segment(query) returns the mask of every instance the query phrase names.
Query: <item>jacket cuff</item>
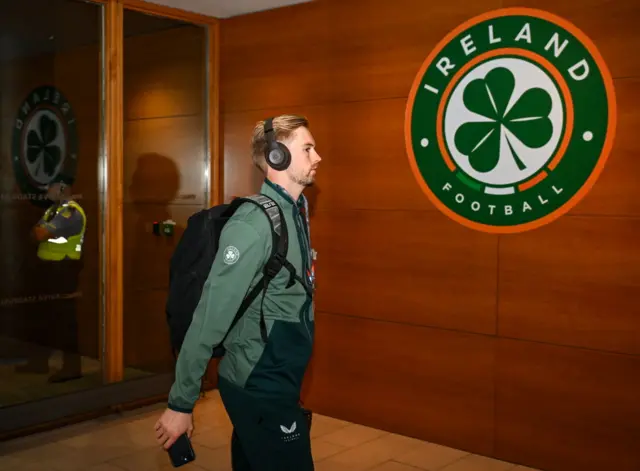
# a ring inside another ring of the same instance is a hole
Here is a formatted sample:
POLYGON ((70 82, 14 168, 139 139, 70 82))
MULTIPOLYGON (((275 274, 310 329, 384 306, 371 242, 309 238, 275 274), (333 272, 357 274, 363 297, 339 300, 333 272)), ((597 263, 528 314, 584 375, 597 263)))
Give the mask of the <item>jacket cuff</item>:
POLYGON ((193 408, 186 408, 178 407, 170 403, 168 403, 168 407, 169 409, 177 412, 190 414, 193 412, 193 408))

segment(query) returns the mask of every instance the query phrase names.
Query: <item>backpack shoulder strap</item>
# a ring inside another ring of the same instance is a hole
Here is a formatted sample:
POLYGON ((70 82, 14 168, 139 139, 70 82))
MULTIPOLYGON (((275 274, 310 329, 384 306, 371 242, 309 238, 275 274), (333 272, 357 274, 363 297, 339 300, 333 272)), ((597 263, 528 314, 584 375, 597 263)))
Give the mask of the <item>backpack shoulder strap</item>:
POLYGON ((265 275, 271 275, 272 279, 286 263, 286 256, 288 252, 288 232, 285 219, 279 206, 272 198, 262 194, 256 194, 245 197, 238 197, 231 202, 226 212, 229 215, 233 214, 243 203, 250 203, 255 205, 260 208, 267 217, 270 223, 272 238, 272 249, 270 257, 265 268, 265 275))
MULTIPOLYGON (((280 208, 274 200, 267 196, 262 194, 256 194, 251 196, 235 198, 229 205, 226 214, 231 215, 244 203, 250 203, 255 205, 261 209, 265 214, 270 222, 273 239, 272 250, 272 254, 288 248, 288 235, 285 221, 280 208), (282 245, 278 245, 279 240, 282 240, 282 245)), ((286 254, 286 250, 283 252, 286 254)))

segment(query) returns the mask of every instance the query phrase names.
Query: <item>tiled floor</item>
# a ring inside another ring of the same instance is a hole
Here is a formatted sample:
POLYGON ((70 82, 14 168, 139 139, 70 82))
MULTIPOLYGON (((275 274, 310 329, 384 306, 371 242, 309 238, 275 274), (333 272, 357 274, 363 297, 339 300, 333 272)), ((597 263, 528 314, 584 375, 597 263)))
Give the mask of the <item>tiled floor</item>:
MULTIPOLYGON (((153 426, 164 407, 162 403, 153 406, 68 427, 0 444, 0 471, 168 471, 173 469, 166 454, 155 442, 153 426)), ((524 471, 530 469, 504 462, 326 417, 315 414, 312 430, 313 451, 317 471, 524 471)), ((195 415, 194 447, 197 457, 196 462, 181 468, 185 471, 231 471, 229 448, 231 425, 215 390, 199 401, 195 415)))

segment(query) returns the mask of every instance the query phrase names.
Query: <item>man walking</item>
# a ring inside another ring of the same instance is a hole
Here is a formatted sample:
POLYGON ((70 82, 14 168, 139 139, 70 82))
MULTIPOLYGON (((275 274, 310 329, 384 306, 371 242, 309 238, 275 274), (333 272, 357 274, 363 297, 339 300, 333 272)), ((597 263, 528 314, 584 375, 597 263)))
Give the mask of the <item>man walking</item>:
MULTIPOLYGON (((261 192, 275 201, 281 208, 289 234, 288 260, 299 275, 291 286, 289 270, 281 270, 269 285, 264 300, 259 295, 225 339, 226 353, 219 366, 219 389, 223 402, 233 424, 232 458, 234 471, 313 471, 313 465, 308 424, 299 405, 302 382, 311 355, 314 335, 314 273, 309 231, 308 205, 302 191, 313 183, 320 160, 307 120, 300 116, 284 115, 257 124, 253 132, 252 145, 253 161, 266 175, 261 192), (260 308, 264 311, 267 334, 266 343, 261 334, 260 308)), ((260 209, 251 204, 241 206, 227 223, 220 236, 219 251, 212 266, 177 361, 176 378, 169 395, 168 408, 155 425, 158 442, 167 450, 181 434, 193 431, 192 411, 200 391, 200 382, 211 357, 212 347, 222 341, 245 296, 261 278, 264 266, 271 254, 272 236, 269 220, 260 209)))

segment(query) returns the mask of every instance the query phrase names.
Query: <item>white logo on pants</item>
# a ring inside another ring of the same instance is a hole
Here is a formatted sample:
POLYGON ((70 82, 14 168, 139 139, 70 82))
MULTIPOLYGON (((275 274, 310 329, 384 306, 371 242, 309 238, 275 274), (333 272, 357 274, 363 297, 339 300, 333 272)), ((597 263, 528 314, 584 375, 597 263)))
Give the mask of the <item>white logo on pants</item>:
POLYGON ((295 420, 290 429, 287 429, 285 426, 281 425, 280 427, 284 434, 292 434, 297 428, 297 422, 296 424, 295 420))
POLYGON ((280 426, 280 428, 285 435, 285 436, 282 437, 284 442, 291 442, 296 440, 300 438, 300 434, 298 433, 294 433, 297 429, 297 423, 294 421, 290 428, 288 428, 283 425, 280 426))

